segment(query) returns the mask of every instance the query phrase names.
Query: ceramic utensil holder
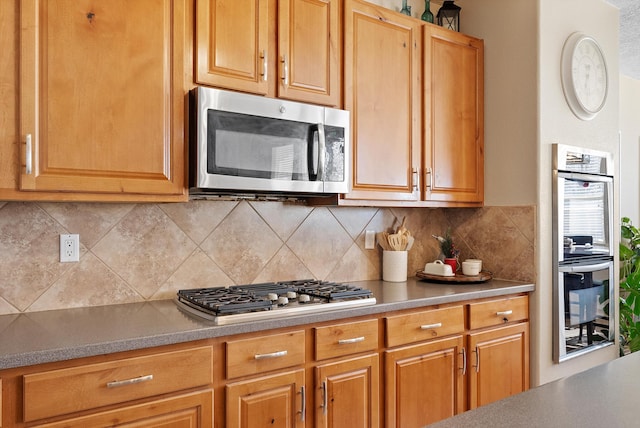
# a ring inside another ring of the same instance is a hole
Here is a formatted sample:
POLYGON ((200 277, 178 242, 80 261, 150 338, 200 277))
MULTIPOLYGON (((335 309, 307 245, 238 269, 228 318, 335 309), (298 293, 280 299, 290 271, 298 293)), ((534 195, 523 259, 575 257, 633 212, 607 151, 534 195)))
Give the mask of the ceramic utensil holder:
POLYGON ((383 251, 382 270, 382 277, 383 281, 394 282, 406 282, 407 278, 407 251, 383 251))

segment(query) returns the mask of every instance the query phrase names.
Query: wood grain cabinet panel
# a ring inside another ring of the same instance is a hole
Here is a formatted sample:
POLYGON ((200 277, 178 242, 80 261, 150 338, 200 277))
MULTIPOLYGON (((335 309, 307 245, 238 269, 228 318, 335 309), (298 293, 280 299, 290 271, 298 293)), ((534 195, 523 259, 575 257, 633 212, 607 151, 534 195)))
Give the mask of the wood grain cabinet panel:
POLYGON ((28 374, 23 377, 24 399, 24 420, 27 422, 105 406, 206 385, 212 383, 212 373, 213 359, 211 346, 192 349, 176 351, 61 369, 28 374), (50 400, 57 396, 63 396, 64 400, 50 400))
POLYGON ((341 23, 341 0, 197 0, 196 48, 196 79, 198 83, 234 90, 331 106, 339 106, 341 91, 340 81, 342 42, 341 23))
POLYGON ((294 332, 263 336, 245 339, 231 340, 226 343, 226 378, 231 379, 243 376, 260 374, 265 372, 305 364, 305 332, 301 330, 294 332))
POLYGON ((457 333, 462 333, 464 330, 464 315, 463 306, 455 306, 453 307, 427 310, 406 314, 386 317, 386 346, 391 347, 432 339, 457 333))
POLYGON ((244 381, 227 384, 226 388, 226 427, 280 427, 285 428, 304 427, 306 419, 306 394, 303 368, 278 374, 263 376, 244 381))
POLYGON ((317 403, 315 414, 316 428, 338 428, 342 427, 357 428, 377 428, 379 424, 379 403, 380 399, 379 370, 379 356, 375 354, 364 356, 321 365, 315 368, 316 378, 315 388, 316 392, 315 402, 317 403))
POLYGON ((345 56, 344 70, 345 108, 351 112, 352 118, 353 167, 351 192, 343 196, 345 200, 383 200, 418 201, 420 196, 417 180, 420 166, 420 123, 421 108, 420 104, 422 48, 422 28, 421 21, 360 0, 345 0, 345 56))
POLYGON ((378 320, 368 320, 366 321, 346 323, 321 327, 315 329, 315 352, 316 360, 321 360, 335 357, 344 356, 360 352, 372 351, 378 348, 378 320))
POLYGON ((142 404, 129 406, 113 410, 100 412, 90 415, 69 419, 62 421, 37 425, 38 428, 84 428, 88 427, 103 428, 116 426, 126 428, 156 428, 160 427, 183 428, 208 428, 213 427, 213 390, 199 392, 163 399, 157 400, 142 404))
POLYGON ((96 2, 85 0, 60 0, 54 1, 25 0, 20 3, 21 32, 20 37, 20 191, 62 192, 48 199, 65 199, 64 193, 92 192, 96 194, 155 195, 157 200, 186 200, 185 165, 185 94, 190 67, 185 66, 191 57, 185 49, 189 39, 191 8, 187 0, 151 0, 96 2))
POLYGON ((493 326, 499 326, 508 322, 520 321, 528 319, 529 310, 528 305, 528 296, 518 296, 497 299, 469 304, 469 315, 470 329, 476 329, 493 326))
POLYGON ((465 407, 465 367, 464 340, 461 334, 448 338, 438 339, 420 344, 408 346, 385 352, 386 400, 386 428, 403 428, 422 427, 464 411, 465 407))
POLYGON ((472 409, 524 391, 529 389, 529 322, 524 322, 516 324, 472 333, 469 336, 469 408, 472 409))
POLYGON ((429 201, 475 203, 481 206, 484 199, 484 42, 478 39, 434 25, 426 24, 425 28, 424 109, 424 140, 423 161, 425 177, 424 200, 429 201))

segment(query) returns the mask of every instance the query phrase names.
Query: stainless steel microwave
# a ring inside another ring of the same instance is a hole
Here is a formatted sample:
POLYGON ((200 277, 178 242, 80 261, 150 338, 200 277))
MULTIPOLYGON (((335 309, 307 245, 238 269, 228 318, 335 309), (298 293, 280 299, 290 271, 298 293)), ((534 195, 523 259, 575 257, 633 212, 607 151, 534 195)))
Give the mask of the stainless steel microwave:
POLYGON ((196 116, 192 116, 191 153, 191 193, 196 194, 212 192, 270 194, 274 193, 295 194, 324 194, 347 193, 349 189, 350 144, 350 120, 349 111, 204 87, 197 87, 192 92, 192 110, 196 116))

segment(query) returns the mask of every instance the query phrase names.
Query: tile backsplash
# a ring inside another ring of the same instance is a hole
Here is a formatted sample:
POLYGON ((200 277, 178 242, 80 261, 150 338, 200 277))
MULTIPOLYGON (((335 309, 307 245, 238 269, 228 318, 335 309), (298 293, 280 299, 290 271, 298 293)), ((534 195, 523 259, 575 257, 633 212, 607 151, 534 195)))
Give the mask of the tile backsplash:
POLYGON ((0 202, 0 314, 100 305, 172 298, 178 289, 265 282, 279 280, 311 278, 339 281, 381 279, 381 249, 369 250, 364 248, 365 230, 382 231, 397 227, 403 216, 416 241, 410 253, 408 270, 410 276, 439 255, 438 243, 431 234, 442 235, 448 227, 461 251, 461 258, 483 258, 483 268, 492 272, 495 278, 535 281, 534 257, 535 245, 535 207, 489 207, 470 209, 311 207, 300 204, 265 201, 192 201, 184 204, 121 204, 0 202), (59 263, 59 234, 77 232, 80 236, 80 261, 76 263, 59 263))

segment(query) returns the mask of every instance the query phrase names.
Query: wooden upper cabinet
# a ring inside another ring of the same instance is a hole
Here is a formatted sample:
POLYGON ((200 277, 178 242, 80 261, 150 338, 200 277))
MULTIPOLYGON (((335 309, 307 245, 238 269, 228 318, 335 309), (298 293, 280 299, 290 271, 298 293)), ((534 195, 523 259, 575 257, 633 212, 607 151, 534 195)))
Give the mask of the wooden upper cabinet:
POLYGON ((420 147, 421 143, 420 126, 421 74, 422 54, 421 21, 360 0, 347 0, 345 10, 345 57, 344 72, 345 108, 351 112, 352 118, 351 130, 353 150, 352 191, 343 197, 347 200, 383 200, 416 201, 421 197, 417 183, 420 166, 420 147))
POLYGON ((196 58, 197 83, 246 92, 332 106, 340 105, 341 23, 341 0, 197 0, 196 58))
POLYGON ((425 25, 425 54, 424 85, 425 91, 424 140, 425 192, 424 199, 428 201, 444 201, 482 204, 484 199, 484 58, 484 41, 433 25, 425 25))
MULTIPOLYGON (((101 194, 124 194, 157 195, 157 201, 175 197, 186 199, 185 170, 185 93, 188 55, 186 51, 190 14, 187 0, 150 0, 99 2, 84 0, 61 0, 51 1, 25 0, 20 3, 21 38, 20 46, 20 132, 22 137, 20 189, 33 191, 90 192, 101 194)), ((64 200, 64 195, 50 198, 64 200)))

